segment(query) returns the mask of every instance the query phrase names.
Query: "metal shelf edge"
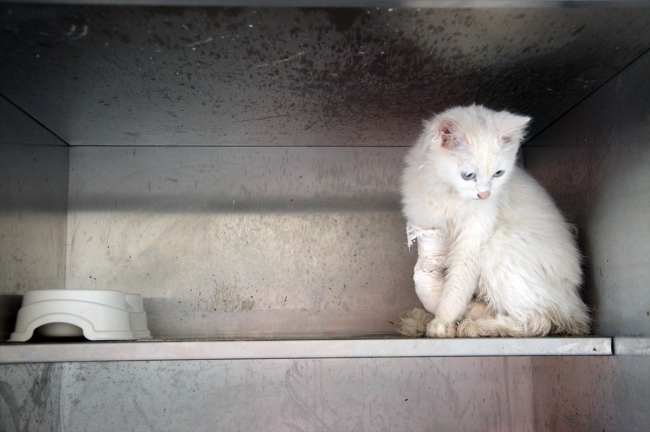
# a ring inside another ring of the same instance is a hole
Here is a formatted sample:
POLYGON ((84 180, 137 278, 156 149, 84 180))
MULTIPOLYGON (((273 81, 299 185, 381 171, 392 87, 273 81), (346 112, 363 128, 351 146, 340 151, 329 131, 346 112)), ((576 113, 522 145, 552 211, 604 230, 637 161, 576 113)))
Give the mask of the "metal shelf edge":
POLYGON ((223 360, 246 359, 342 358, 438 357, 491 356, 517 356, 612 355, 612 339, 608 337, 567 338, 551 337, 544 338, 426 339, 363 339, 329 340, 213 341, 149 341, 54 343, 38 344, 6 343, 0 344, 0 364, 19 363, 123 361, 223 360))
POLYGON ((613 351, 615 355, 641 355, 650 356, 650 338, 638 337, 613 337, 613 351))

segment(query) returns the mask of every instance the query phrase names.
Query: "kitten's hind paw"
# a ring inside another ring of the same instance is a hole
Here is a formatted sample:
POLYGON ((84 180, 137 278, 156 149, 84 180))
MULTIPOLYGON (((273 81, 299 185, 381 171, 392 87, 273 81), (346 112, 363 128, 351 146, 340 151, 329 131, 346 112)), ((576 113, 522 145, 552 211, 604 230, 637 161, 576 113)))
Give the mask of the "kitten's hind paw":
POLYGON ((447 323, 442 321, 435 319, 429 323, 427 327, 426 336, 433 338, 452 338, 456 337, 456 327, 454 323, 447 323))
POLYGON ((415 308, 400 315, 401 323, 397 324, 396 331, 405 336, 412 337, 422 337, 425 333, 427 324, 433 319, 433 315, 422 309, 415 308))
POLYGON ((458 324, 457 332, 457 336, 463 338, 476 337, 485 336, 487 335, 492 336, 492 334, 485 334, 481 326, 471 318, 466 318, 458 324))

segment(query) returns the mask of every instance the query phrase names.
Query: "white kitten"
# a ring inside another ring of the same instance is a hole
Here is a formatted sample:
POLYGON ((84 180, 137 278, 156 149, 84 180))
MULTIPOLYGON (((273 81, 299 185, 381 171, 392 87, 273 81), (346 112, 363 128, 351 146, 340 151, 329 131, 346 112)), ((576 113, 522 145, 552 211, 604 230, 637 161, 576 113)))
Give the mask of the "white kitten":
POLYGON ((409 224, 442 230, 447 246, 443 287, 427 303, 427 309, 436 317, 427 325, 427 337, 479 336, 541 336, 553 333, 578 335, 589 333, 589 315, 578 293, 581 280, 580 255, 569 227, 544 189, 522 169, 515 164, 516 155, 530 118, 512 114, 506 111, 496 112, 477 105, 449 109, 425 123, 424 131, 405 159, 406 165, 402 180, 403 210, 409 224), (478 301, 469 303, 474 295, 478 301))

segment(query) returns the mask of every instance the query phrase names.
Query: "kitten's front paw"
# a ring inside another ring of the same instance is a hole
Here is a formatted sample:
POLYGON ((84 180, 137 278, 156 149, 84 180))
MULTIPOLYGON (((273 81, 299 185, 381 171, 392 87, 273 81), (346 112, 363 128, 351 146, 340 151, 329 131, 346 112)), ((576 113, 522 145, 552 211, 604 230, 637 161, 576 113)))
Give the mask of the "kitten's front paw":
POLYGON ((448 323, 435 319, 427 325, 427 329, 426 336, 434 338, 452 338, 456 337, 456 327, 454 323, 448 323))

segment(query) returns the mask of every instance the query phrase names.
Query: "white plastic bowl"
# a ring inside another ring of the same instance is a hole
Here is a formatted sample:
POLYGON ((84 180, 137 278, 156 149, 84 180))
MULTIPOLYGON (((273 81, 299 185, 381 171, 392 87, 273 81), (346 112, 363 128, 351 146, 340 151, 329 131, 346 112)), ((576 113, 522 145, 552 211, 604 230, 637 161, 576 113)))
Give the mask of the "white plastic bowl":
POLYGON ((43 335, 51 337, 68 337, 83 336, 90 340, 127 340, 152 338, 148 329, 141 295, 109 290, 39 290, 26 292, 17 318, 15 330, 8 341, 20 342, 29 340, 36 329, 43 335))

